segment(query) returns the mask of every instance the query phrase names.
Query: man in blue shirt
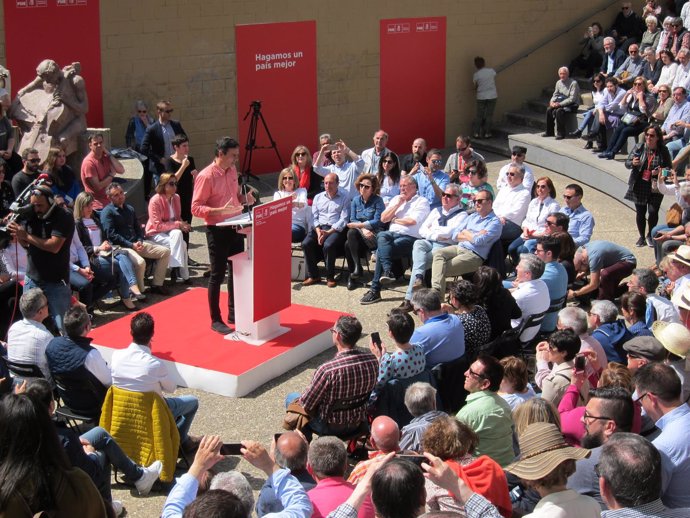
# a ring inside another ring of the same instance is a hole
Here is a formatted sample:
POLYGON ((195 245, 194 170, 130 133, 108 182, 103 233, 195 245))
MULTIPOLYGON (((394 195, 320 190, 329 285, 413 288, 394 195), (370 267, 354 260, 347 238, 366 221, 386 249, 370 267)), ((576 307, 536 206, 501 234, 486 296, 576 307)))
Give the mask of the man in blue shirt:
POLYGON ((579 184, 570 184, 565 188, 563 197, 566 205, 559 211, 569 217, 569 223, 568 230, 576 246, 581 246, 589 242, 593 233, 595 222, 591 213, 582 205, 583 189, 579 184))
POLYGON ((549 309, 542 322, 541 328, 541 332, 545 333, 549 333, 555 330, 558 318, 558 311, 565 306, 565 298, 567 293, 568 277, 566 270, 557 260, 561 250, 561 244, 559 239, 551 236, 543 236, 538 238, 535 253, 545 264, 545 268, 544 272, 540 278, 547 285, 551 302, 549 309), (555 303, 563 298, 563 304, 555 303))
POLYGON ((430 205, 431 210, 441 207, 441 198, 444 190, 451 178, 442 169, 442 156, 439 150, 433 148, 427 155, 427 167, 420 166, 415 176, 418 183, 418 191, 420 195, 426 198, 430 205))
POLYGON ((302 286, 309 286, 321 282, 318 267, 319 260, 323 258, 326 265, 327 279, 327 286, 332 288, 336 286, 335 275, 335 266, 336 258, 344 253, 344 245, 346 238, 345 231, 349 216, 350 208, 350 198, 346 191, 338 186, 339 181, 336 173, 328 173, 324 179, 325 191, 316 195, 313 201, 312 210, 314 227, 302 243, 305 257, 307 278, 303 281, 302 286))
POLYGON ((595 240, 577 249, 574 258, 574 266, 579 279, 585 279, 589 274, 589 282, 584 286, 576 290, 569 290, 568 295, 569 300, 587 295, 600 299, 613 300, 625 291, 625 287, 620 286, 621 281, 632 273, 636 266, 636 258, 630 250, 612 242, 600 240, 595 240))
POLYGON ((432 267, 432 288, 438 291, 441 295, 445 295, 446 283, 446 276, 456 276, 476 271, 486 259, 493 244, 500 238, 502 227, 500 220, 493 212, 493 195, 488 191, 481 191, 476 194, 474 202, 477 209, 475 213, 466 218, 452 232, 453 239, 459 244, 438 249, 433 252, 432 267))
POLYGON ((425 352, 427 368, 431 368, 440 363, 450 362, 461 357, 465 352, 464 329, 462 322, 456 315, 449 314, 441 309, 441 297, 435 290, 423 288, 415 292, 412 298, 413 310, 424 324, 417 328, 410 339, 410 343, 421 345, 425 352))

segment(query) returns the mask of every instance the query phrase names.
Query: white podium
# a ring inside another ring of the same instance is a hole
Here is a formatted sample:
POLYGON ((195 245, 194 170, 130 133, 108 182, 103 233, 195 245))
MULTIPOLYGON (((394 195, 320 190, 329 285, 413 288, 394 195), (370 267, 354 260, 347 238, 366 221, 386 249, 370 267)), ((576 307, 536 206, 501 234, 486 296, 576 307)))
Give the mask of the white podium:
POLYGON ((233 271, 235 322, 235 331, 225 336, 226 340, 240 340, 248 344, 259 346, 291 330, 280 325, 280 310, 290 307, 290 273, 291 199, 282 199, 255 207, 251 216, 245 213, 227 220, 217 225, 235 227, 238 233, 246 235, 246 250, 231 257, 233 271))

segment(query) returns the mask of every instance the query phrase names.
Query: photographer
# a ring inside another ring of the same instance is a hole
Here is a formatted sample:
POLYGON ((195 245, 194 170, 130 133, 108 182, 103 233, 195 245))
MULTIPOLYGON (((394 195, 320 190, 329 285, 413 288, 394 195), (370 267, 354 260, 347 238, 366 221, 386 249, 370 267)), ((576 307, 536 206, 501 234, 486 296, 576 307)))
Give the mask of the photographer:
POLYGON ((25 226, 18 221, 13 221, 7 226, 10 232, 28 252, 28 264, 24 290, 38 287, 42 289, 48 300, 49 313, 53 318, 58 329, 63 330, 63 318, 70 304, 71 293, 69 285, 69 270, 70 246, 75 227, 71 214, 57 204, 49 187, 45 185, 36 185, 31 192, 30 201, 32 208, 25 226))

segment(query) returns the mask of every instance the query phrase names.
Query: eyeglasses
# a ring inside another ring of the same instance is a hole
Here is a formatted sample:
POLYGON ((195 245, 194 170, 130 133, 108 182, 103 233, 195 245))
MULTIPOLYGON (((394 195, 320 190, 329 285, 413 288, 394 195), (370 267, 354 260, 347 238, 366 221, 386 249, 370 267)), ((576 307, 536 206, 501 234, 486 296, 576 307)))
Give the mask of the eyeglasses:
POLYGON ((537 248, 535 250, 535 254, 542 253, 543 253, 546 251, 542 248, 543 249, 537 248))
POLYGON ((304 156, 307 156, 307 153, 305 152, 299 152, 294 155, 298 157, 304 156))
POLYGON ((641 402, 644 398, 650 394, 650 392, 646 392, 633 399, 633 401, 634 403, 641 402))
POLYGON ((33 159, 28 159, 27 162, 32 163, 40 163, 40 158, 37 158, 33 159))
MULTIPOLYGON (((640 82, 636 82, 635 81, 634 86, 644 86, 644 83, 640 82)), ((631 54, 635 53, 636 52, 631 52, 631 54)))
POLYGON ((431 160, 431 162, 437 165, 439 165, 443 162, 442 161, 441 159, 433 159, 435 160, 431 160))
POLYGON ((566 200, 568 200, 573 199, 571 198, 578 196, 576 195, 565 195, 564 193, 563 198, 566 200))
POLYGON ((368 184, 360 184, 359 187, 361 189, 371 189, 372 187, 372 185, 368 184))
POLYGON ((159 110, 159 112, 163 113, 167 113, 168 114, 173 113, 174 109, 167 109, 163 110, 159 110))
POLYGON ((469 169, 468 172, 470 175, 471 176, 480 175, 480 172, 478 170, 474 169, 469 169))
POLYGON ((175 187, 177 186, 177 182, 175 181, 170 181, 166 183, 168 184, 166 185, 175 187))
POLYGON ((396 161, 387 159, 382 161, 383 164, 395 164, 395 162, 396 161))
POLYGON ((659 89, 659 93, 665 93, 670 94, 670 91, 665 89, 659 89))
POLYGON ((444 197, 451 198, 458 197, 458 195, 453 193, 444 193, 446 192, 442 193, 442 197, 444 197))
POLYGON ((138 113, 141 114, 146 114, 147 112, 147 110, 138 110, 138 113))
POLYGON ((513 152, 512 155, 512 156, 521 157, 525 155, 522 153, 517 153, 513 152))
POLYGON ((535 187, 538 189, 547 189, 548 187, 548 185, 543 184, 539 184, 535 187))
POLYGON ((287 176, 282 179, 283 182, 288 181, 294 181, 295 179, 295 177, 291 176, 287 176))
POLYGON ((511 177, 515 177, 516 175, 517 174, 512 172, 508 172, 507 171, 506 176, 511 177))
POLYGON ((485 202, 489 202, 491 200, 488 198, 475 198, 474 203, 477 204, 481 204, 485 202))
POLYGON ((621 10, 625 11, 630 9, 630 7, 622 7, 621 10))
POLYGON ((612 418, 605 416, 597 416, 590 414, 586 411, 585 411, 583 416, 583 420, 612 420, 612 418))
POLYGON ((557 222, 553 221, 546 220, 546 224, 549 226, 557 226, 557 222))
POLYGON ((474 372, 470 367, 468 370, 469 375, 478 379, 485 379, 485 376, 482 374, 474 372))

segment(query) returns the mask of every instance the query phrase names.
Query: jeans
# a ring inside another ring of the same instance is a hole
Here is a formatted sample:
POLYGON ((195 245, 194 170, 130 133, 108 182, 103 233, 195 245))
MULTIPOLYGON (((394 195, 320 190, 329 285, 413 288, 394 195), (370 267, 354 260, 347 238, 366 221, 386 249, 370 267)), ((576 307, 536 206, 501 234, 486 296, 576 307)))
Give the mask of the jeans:
MULTIPOLYGON (((125 280, 127 284, 127 287, 137 285, 137 279, 135 269, 127 253, 119 253, 114 256, 116 262, 121 270, 122 276, 125 280)), ((129 292, 129 288, 124 294, 121 292, 121 296, 128 296, 129 292)), ((123 284, 120 284, 121 289, 123 284)))
POLYGON ((181 444, 186 440, 194 418, 198 408, 198 400, 195 396, 183 395, 185 396, 171 397, 164 398, 175 419, 180 436, 181 444))
POLYGON ((420 239, 415 241, 412 250, 412 256, 413 264, 407 291, 406 290, 405 300, 411 300, 413 292, 413 286, 417 275, 424 276, 426 271, 431 268, 433 253, 434 250, 448 246, 448 244, 420 239))
MULTIPOLYGON (((655 260, 658 267, 659 263, 664 256, 662 252, 662 246, 665 242, 654 241, 655 260)), ((662 223, 653 227, 650 232, 651 237, 653 238, 657 236, 659 232, 666 232, 672 229, 672 227, 670 227, 664 223, 662 223)))
POLYGON ((292 230, 291 243, 301 243, 306 236, 306 229, 300 225, 292 224, 292 230))
POLYGON ((100 427, 96 427, 81 435, 81 439, 88 441, 97 451, 96 454, 103 469, 105 469, 108 463, 112 465, 124 474, 125 478, 130 481, 134 482, 140 479, 143 474, 142 468, 129 459, 117 443, 107 431, 100 427))
POLYGON ((476 117, 473 124, 473 132, 477 135, 485 136, 491 133, 493 113, 498 99, 487 99, 485 100, 476 100, 476 117))
POLYGON ((49 312, 53 319, 57 327, 63 334, 65 333, 63 321, 65 314, 70 307, 71 299, 71 291, 69 286, 63 282, 37 282, 27 276, 25 278, 24 291, 34 288, 41 288, 47 298, 48 302, 49 312))
POLYGON ((595 109, 593 108, 584 113, 583 120, 577 129, 581 132, 588 128, 590 134, 595 133, 598 129, 598 125, 595 131, 592 126, 595 120, 598 124, 598 116, 595 116, 595 109))
POLYGON ((621 122, 614 132, 612 136, 606 152, 614 154, 618 153, 623 147, 627 139, 631 136, 635 137, 641 133, 646 126, 642 124, 626 125, 621 122))
POLYGON ((681 139, 674 140, 666 143, 666 146, 670 154, 672 159, 674 159, 680 151, 682 149, 686 146, 686 142, 681 138, 681 139))
MULTIPOLYGON (((302 245, 305 257, 306 269, 306 275, 310 278, 320 278, 318 267, 319 260, 323 258, 326 268, 326 274, 327 280, 333 280, 335 276, 335 266, 337 257, 344 254, 344 247, 346 239, 346 229, 329 234, 325 239, 322 245, 319 244, 316 230, 312 230, 303 241, 302 245)), ((322 225, 322 230, 330 230, 330 227, 322 225)))
POLYGON ((412 236, 402 235, 388 231, 384 231, 377 234, 377 258, 375 270, 371 285, 371 289, 379 292, 381 287, 380 278, 384 273, 389 272, 393 269, 393 260, 409 256, 412 250, 416 238, 412 236))
POLYGON ((511 258, 514 265, 517 265, 519 261, 519 256, 522 249, 526 247, 524 246, 526 242, 521 236, 513 240, 508 247, 507 253, 511 258))

